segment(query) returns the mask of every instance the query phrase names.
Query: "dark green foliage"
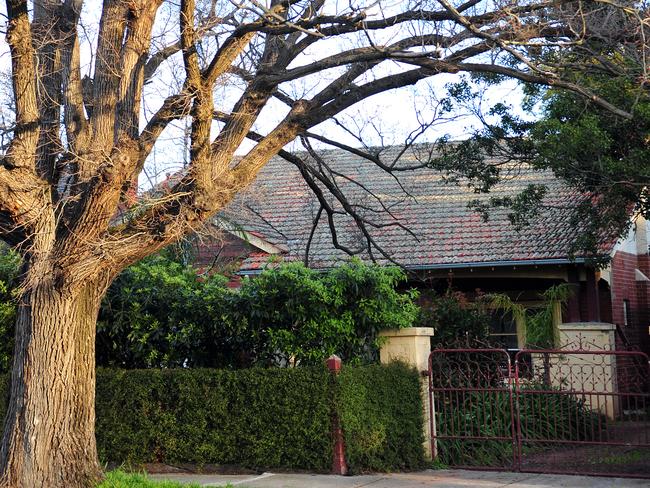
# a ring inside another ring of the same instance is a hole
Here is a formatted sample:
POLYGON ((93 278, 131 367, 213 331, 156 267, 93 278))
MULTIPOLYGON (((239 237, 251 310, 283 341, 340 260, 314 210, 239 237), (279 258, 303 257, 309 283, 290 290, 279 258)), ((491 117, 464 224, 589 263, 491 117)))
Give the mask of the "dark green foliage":
MULTIPOLYGON (((210 369, 124 370, 99 368, 97 372, 96 429, 100 459, 106 462, 135 465, 150 462, 209 464, 226 464, 254 468, 306 469, 317 471, 329 471, 332 459, 331 418, 332 408, 337 408, 344 428, 348 462, 353 472, 415 469, 423 465, 422 403, 417 372, 400 364, 355 367, 346 365, 336 381, 324 367, 253 369, 231 371, 210 369)), ((0 420, 5 415, 8 378, 0 375, 0 420)))
POLYGON ((416 292, 398 292, 397 287, 407 278, 399 268, 371 266, 355 261, 326 273, 318 273, 298 263, 268 268, 259 277, 243 280, 240 291, 229 290, 222 276, 198 276, 195 270, 159 255, 129 268, 111 286, 103 303, 98 324, 97 357, 99 365, 132 368, 163 367, 238 367, 299 364, 310 365, 320 364, 332 354, 337 354, 347 363, 369 362, 376 358, 378 349, 377 334, 380 329, 411 326, 419 310, 413 301, 416 292))
POLYGON ((613 77, 593 74, 580 80, 580 84, 587 86, 597 94, 632 114, 632 119, 623 119, 574 94, 558 90, 549 90, 540 97, 543 110, 543 118, 533 126, 529 136, 534 149, 536 167, 550 169, 585 196, 577 207, 576 221, 589 222, 588 230, 579 237, 578 249, 594 249, 603 235, 617 237, 630 226, 630 211, 636 211, 650 218, 650 205, 648 185, 650 181, 650 97, 646 88, 638 86, 635 79, 625 76, 613 77))
MULTIPOLYGON (((513 107, 498 102, 482 116, 483 125, 469 140, 450 144, 446 138, 439 142, 440 155, 431 161, 431 166, 445 171, 450 179, 467 184, 479 193, 486 193, 515 170, 513 166, 491 164, 495 160, 526 163, 537 169, 550 170, 576 191, 571 223, 581 230, 573 246, 573 253, 593 258, 595 264, 604 264, 608 258, 600 246, 605 242, 617 238, 630 227, 630 213, 637 212, 650 219, 650 96, 640 71, 643 67, 606 51, 596 59, 575 54, 573 61, 576 66, 594 66, 604 61, 614 71, 586 70, 581 74, 573 74, 574 82, 632 115, 628 119, 605 109, 590 99, 566 90, 524 84, 525 100, 523 107, 529 117, 521 117, 513 107)), ((553 202, 543 200, 550 190, 543 185, 531 185, 515 196, 485 198, 471 202, 471 206, 488 218, 492 208, 508 208, 510 219, 516 228, 522 228, 534 220, 540 210, 553 202)), ((481 111, 476 105, 485 87, 466 80, 449 87, 450 103, 470 107, 471 112, 481 111)))
POLYGON ((463 294, 458 292, 449 291, 443 295, 432 295, 427 297, 427 304, 422 309, 418 321, 418 326, 425 327, 433 327, 435 331, 432 341, 432 348, 471 347, 479 347, 489 342, 489 329, 491 317, 484 305, 480 296, 477 301, 470 302, 463 294))
POLYGON ((383 329, 411 327, 419 312, 413 301, 417 292, 398 293, 397 288, 407 278, 400 268, 366 265, 356 260, 326 273, 318 273, 299 263, 292 263, 264 271, 258 278, 244 280, 233 313, 233 322, 247 324, 244 333, 251 338, 257 360, 263 364, 288 364, 290 360, 302 365, 319 364, 332 354, 338 354, 345 363, 370 362, 378 357, 378 332, 383 329))
POLYGON ((213 464, 230 464, 255 468, 298 468, 322 471, 328 469, 331 463, 329 373, 323 368, 302 368, 298 369, 254 369, 234 371, 218 370, 98 370, 97 395, 97 439, 100 458, 112 462, 136 464, 150 462, 213 464))
POLYGON ((20 259, 16 253, 5 248, 0 249, 0 374, 9 371, 11 364, 11 360, 13 353, 15 320, 16 316, 16 298, 13 292, 18 283, 20 259))
POLYGON ((436 399, 436 425, 439 436, 467 436, 491 438, 497 437, 510 438, 506 440, 482 439, 437 439, 437 459, 442 463, 450 466, 509 467, 513 461, 512 424, 510 397, 505 393, 498 392, 468 392, 440 393, 436 399))
POLYGON ((341 422, 345 438, 347 463, 353 473, 368 471, 412 470, 424 467, 423 409, 418 372, 402 364, 394 363, 387 366, 372 365, 354 368, 344 367, 339 379, 339 405, 341 422))
POLYGON ((589 408, 579 394, 573 395, 563 393, 546 393, 550 390, 556 390, 556 388, 540 385, 530 385, 521 389, 518 400, 521 422, 522 438, 532 440, 556 439, 561 440, 595 440, 601 437, 601 430, 606 424, 599 413, 589 408), (547 392, 541 394, 540 390, 547 392))
POLYGON ((298 263, 268 269, 259 276, 251 279, 243 279, 238 298, 238 306, 233 308, 233 313, 237 322, 245 324, 246 334, 250 344, 250 349, 259 362, 266 365, 281 364, 289 364, 291 358, 302 364, 318 363, 336 351, 340 336, 347 337, 354 328, 354 324, 343 321, 337 316, 336 311, 328 309, 331 302, 330 292, 320 275, 298 263))
POLYGON ((0 425, 4 425, 4 419, 8 407, 9 395, 9 374, 0 374, 0 425))
POLYGON ((225 286, 226 279, 218 275, 200 277, 193 268, 159 255, 145 260, 128 268, 118 277, 109 289, 101 307, 97 328, 97 361, 99 365, 131 368, 192 366, 209 367, 222 367, 237 364, 238 359, 235 344, 240 330, 230 322, 229 310, 233 292, 225 286))

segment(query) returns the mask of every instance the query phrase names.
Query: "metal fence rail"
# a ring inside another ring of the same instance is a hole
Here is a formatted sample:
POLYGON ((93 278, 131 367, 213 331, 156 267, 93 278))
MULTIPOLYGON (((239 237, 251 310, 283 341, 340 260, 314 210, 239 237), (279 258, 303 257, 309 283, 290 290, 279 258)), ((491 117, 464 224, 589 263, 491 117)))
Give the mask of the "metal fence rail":
POLYGON ((561 473, 650 477, 650 368, 647 356, 641 352, 570 350, 522 350, 516 354, 513 368, 508 352, 501 349, 440 349, 432 351, 429 360, 429 379, 432 449, 435 458, 447 465, 472 469, 489 469, 552 473, 561 473))

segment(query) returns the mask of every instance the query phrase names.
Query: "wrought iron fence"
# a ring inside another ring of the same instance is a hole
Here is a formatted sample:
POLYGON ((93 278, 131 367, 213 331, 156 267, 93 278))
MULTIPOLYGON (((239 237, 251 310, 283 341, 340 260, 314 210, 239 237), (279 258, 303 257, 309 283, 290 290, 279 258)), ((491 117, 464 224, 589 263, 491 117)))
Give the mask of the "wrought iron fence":
POLYGON ((430 354, 429 380, 432 448, 435 457, 444 464, 455 467, 539 472, 650 477, 650 368, 647 356, 641 352, 589 350, 522 350, 515 355, 514 366, 507 351, 500 349, 437 349, 430 354))

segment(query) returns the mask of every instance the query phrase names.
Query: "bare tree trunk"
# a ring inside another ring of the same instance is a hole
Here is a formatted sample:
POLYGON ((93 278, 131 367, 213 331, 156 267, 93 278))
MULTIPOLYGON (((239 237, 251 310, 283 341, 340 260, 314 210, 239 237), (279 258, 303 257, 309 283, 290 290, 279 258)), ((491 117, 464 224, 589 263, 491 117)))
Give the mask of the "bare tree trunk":
POLYGON ((53 488, 92 487, 102 477, 97 457, 95 434, 95 326, 103 286, 91 281, 77 290, 67 290, 56 280, 46 278, 34 288, 26 291, 18 312, 15 355, 10 390, 12 399, 5 423, 3 441, 0 451, 0 488, 53 488))

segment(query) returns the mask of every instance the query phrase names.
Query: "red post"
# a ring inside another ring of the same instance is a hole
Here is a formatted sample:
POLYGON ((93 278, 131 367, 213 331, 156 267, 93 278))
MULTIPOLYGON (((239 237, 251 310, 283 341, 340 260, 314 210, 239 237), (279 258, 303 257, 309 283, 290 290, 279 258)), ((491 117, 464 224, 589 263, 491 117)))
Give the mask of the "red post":
MULTIPOLYGON (((333 447, 332 474, 347 475, 347 465, 345 459, 345 446, 343 434, 339 418, 334 406, 334 398, 332 398, 332 429, 333 447)), ((341 372, 342 362, 341 360, 337 355, 332 355, 325 361, 328 368, 333 375, 337 375, 341 372)))

